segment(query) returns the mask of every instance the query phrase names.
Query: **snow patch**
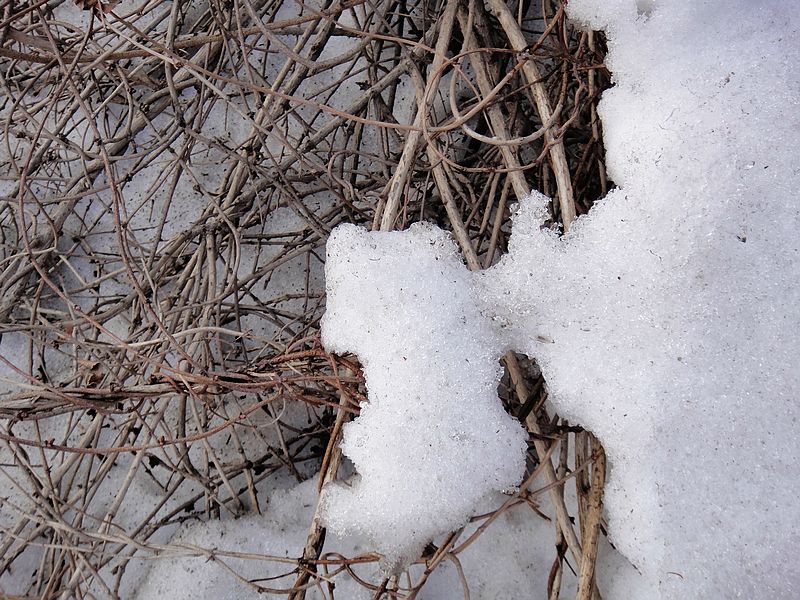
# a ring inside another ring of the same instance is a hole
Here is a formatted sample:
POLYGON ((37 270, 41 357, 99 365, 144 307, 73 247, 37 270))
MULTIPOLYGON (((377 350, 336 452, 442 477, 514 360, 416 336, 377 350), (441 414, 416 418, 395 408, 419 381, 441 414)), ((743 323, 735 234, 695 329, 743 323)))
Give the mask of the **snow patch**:
MULTIPOLYGON (((606 496, 610 535, 616 546, 640 569, 651 598, 796 597, 800 583, 794 564, 800 548, 800 442, 797 434, 800 350, 800 261, 798 251, 800 173, 795 154, 800 128, 800 47, 797 43, 800 14, 782 2, 570 1, 571 16, 608 29, 611 67, 616 84, 601 101, 609 172, 620 185, 562 238, 544 227, 548 200, 535 193, 518 208, 508 255, 490 270, 471 275, 460 263, 447 236, 432 226, 418 225, 403 233, 368 233, 348 225, 334 232, 328 252, 328 311, 323 328, 325 345, 334 352, 356 352, 364 364, 371 401, 345 432, 343 447, 362 477, 351 485, 329 489, 325 519, 334 530, 367 532, 379 550, 394 559, 411 556, 435 533, 458 527, 485 491, 512 484, 522 471, 522 430, 501 412, 493 390, 497 359, 510 348, 536 357, 548 383, 549 395, 559 414, 594 431, 604 442, 611 466, 606 496)), ((612 588, 626 590, 626 574, 612 588)))
POLYGON ((471 281, 448 234, 429 224, 415 224, 406 232, 372 233, 352 225, 340 225, 328 239, 326 267, 327 311, 322 322, 323 343, 332 351, 356 353, 362 361, 370 402, 362 405, 359 418, 344 427, 342 447, 360 475, 347 483, 327 487, 322 513, 325 524, 340 535, 353 530, 367 536, 384 556, 385 566, 392 569, 419 556, 425 544, 437 535, 461 527, 486 495, 518 485, 525 467, 526 435, 521 426, 504 412, 495 392, 501 375, 495 351, 500 340, 471 298, 471 281))

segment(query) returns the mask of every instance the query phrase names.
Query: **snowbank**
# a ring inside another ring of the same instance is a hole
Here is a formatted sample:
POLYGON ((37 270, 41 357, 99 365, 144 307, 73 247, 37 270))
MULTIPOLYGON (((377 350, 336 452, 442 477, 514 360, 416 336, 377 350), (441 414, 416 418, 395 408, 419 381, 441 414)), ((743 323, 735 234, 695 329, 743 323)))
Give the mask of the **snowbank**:
POLYGON ((518 485, 525 466, 526 435, 521 426, 503 411, 496 392, 501 370, 494 350, 501 341, 472 299, 470 277, 458 257, 456 245, 446 233, 428 224, 414 224, 408 232, 372 233, 349 224, 338 227, 328 240, 326 268, 327 310, 322 323, 323 342, 330 350, 360 355, 371 402, 362 406, 359 418, 344 427, 342 448, 358 470, 358 479, 327 488, 323 509, 324 523, 339 534, 355 530, 370 538, 390 569, 418 557, 426 543, 439 534, 459 528, 475 511, 476 505, 490 493, 518 485))
POLYGON ((785 2, 597 2, 571 0, 571 16, 607 29, 614 85, 601 104, 610 173, 619 186, 562 238, 543 227, 547 199, 535 194, 518 209, 508 255, 494 268, 474 275, 458 264, 442 233, 424 224, 403 233, 365 233, 350 227, 337 231, 329 248, 328 281, 329 313, 325 325, 325 342, 331 350, 356 352, 364 362, 371 401, 345 435, 344 450, 362 476, 352 487, 331 490, 326 519, 335 530, 359 529, 372 535, 379 550, 392 556, 407 556, 435 532, 459 526, 475 498, 519 474, 519 429, 500 418, 494 392, 497 359, 508 349, 524 351, 539 361, 557 412, 595 432, 603 441, 611 464, 606 503, 612 541, 640 569, 654 598, 795 597, 800 589, 795 559, 800 549, 800 443, 797 436, 800 348, 799 172, 795 150, 800 132, 800 51, 797 7, 785 2), (456 440, 468 421, 468 441, 456 440))

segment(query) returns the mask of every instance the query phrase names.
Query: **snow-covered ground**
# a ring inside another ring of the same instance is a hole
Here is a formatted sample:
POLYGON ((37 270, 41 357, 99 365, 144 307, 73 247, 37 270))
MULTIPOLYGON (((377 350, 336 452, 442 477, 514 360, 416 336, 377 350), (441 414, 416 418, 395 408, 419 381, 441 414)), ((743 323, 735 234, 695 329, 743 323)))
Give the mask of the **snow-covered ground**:
MULTIPOLYGON (((467 403, 473 414, 465 420, 450 404, 465 405, 459 386, 467 378, 490 386, 496 361, 510 348, 538 359, 554 406, 562 416, 593 431, 603 442, 611 465, 605 499, 611 541, 637 566, 652 597, 679 598, 744 597, 794 598, 800 591, 796 565, 800 544, 800 439, 797 434, 800 351, 799 169, 795 148, 800 137, 800 12, 783 3, 656 2, 645 11, 633 2, 570 1, 570 15, 609 34, 608 64, 616 82, 601 103, 609 172, 619 185, 561 238, 545 227, 548 200, 535 193, 517 209, 509 251, 495 267, 473 275, 455 265, 453 243, 439 251, 441 233, 421 226, 402 233, 358 233, 341 228, 327 258, 329 310, 324 339, 331 349, 358 352, 374 402, 345 434, 343 449, 362 474, 345 501, 331 489, 331 505, 347 504, 353 529, 385 514, 402 514, 409 504, 394 488, 428 490, 428 477, 440 477, 444 488, 435 509, 443 530, 463 521, 461 501, 472 501, 446 479, 466 480, 477 495, 484 490, 481 474, 464 468, 470 456, 497 456, 493 472, 520 471, 515 453, 462 430, 461 421, 480 421, 487 432, 504 431, 494 418, 480 414, 482 400, 467 403), (454 461, 434 459, 418 475, 396 465, 455 443, 454 461), (406 441, 404 415, 432 414, 432 434, 406 441), (456 321, 441 332, 442 312, 456 321), (369 481, 389 497, 367 493, 369 481), (403 360, 416 350, 423 365, 403 360), (416 380, 424 381, 425 394, 413 389, 416 380), (363 452, 377 444, 394 450, 363 452)), ((430 533, 411 520, 392 540, 397 551, 406 547, 406 535, 424 542, 430 533)))
MULTIPOLYGON (((322 257, 329 228, 356 213, 341 214, 323 188, 300 200, 275 193, 247 212, 225 202, 230 173, 217 167, 237 149, 258 137, 271 165, 286 165, 303 132, 326 124, 310 103, 264 134, 249 102, 233 95, 198 118, 194 139, 186 131, 162 140, 177 115, 159 114, 133 140, 141 148, 164 145, 164 158, 139 169, 135 150, 116 163, 126 201, 117 209, 108 188, 80 198, 63 227, 74 235, 57 282, 76 303, 66 309, 53 297, 42 303, 42 314, 105 314, 97 299, 137 297, 120 263, 114 219, 122 212, 140 281, 147 283, 151 257, 195 230, 212 237, 235 217, 246 224, 211 256, 213 244, 179 247, 185 259, 151 297, 158 319, 203 319, 216 345, 189 323, 176 335, 192 357, 288 352, 316 326, 303 315, 320 315, 328 291, 321 339, 329 351, 358 354, 370 400, 344 429, 342 449, 347 459, 338 480, 317 493, 318 454, 286 448, 285 432, 296 434, 302 448, 316 433, 308 424, 322 412, 294 399, 304 390, 297 387, 255 412, 239 390, 205 396, 201 385, 174 381, 187 361, 146 316, 149 330, 123 313, 109 318, 82 347, 48 333, 34 340, 20 327, 0 337, 0 395, 24 403, 41 388, 34 374, 47 373, 55 390, 102 382, 112 392, 137 375, 113 370, 119 352, 138 352, 149 377, 158 359, 175 391, 134 403, 136 413, 81 411, 11 425, 15 436, 69 446, 108 448, 129 437, 146 449, 117 455, 71 453, 0 443, 0 593, 22 596, 61 558, 59 543, 36 536, 51 527, 84 551, 110 555, 97 574, 82 563, 83 588, 97 598, 242 599, 290 589, 314 518, 329 529, 307 598, 372 598, 389 573, 402 591, 426 581, 416 598, 431 600, 539 598, 553 576, 555 512, 540 475, 518 490, 525 476, 526 433, 498 401, 499 359, 510 349, 535 358, 544 376, 552 409, 602 440, 610 464, 604 500, 609 542, 601 540, 597 571, 598 588, 605 599, 796 598, 800 592, 800 438, 797 434, 800 385, 800 160, 800 5, 797 1, 569 0, 567 14, 586 27, 606 31, 614 84, 600 102, 609 173, 618 186, 561 235, 546 226, 549 200, 534 190, 516 209, 508 252, 486 271, 468 272, 452 238, 433 224, 417 224, 402 232, 378 233, 347 223, 332 231, 323 275, 322 257), (215 327, 212 316, 234 279, 245 288, 235 326, 215 327), (184 437, 232 422, 234 435, 200 436, 188 447, 160 442, 188 423, 184 437), (264 457, 257 481, 227 480, 225 472, 254 455, 264 457), (461 526, 463 531, 432 574, 418 556, 429 558, 461 526), (27 488, 69 490, 66 506, 51 506, 27 488), (172 315, 172 296, 190 293, 197 311, 172 315), (192 147, 191 161, 175 161, 175 149, 192 147), (360 557, 351 572, 342 567, 343 558, 360 557), (206 488, 197 466, 219 486, 206 488), (192 269, 214 273, 205 280, 192 269)), ((300 82, 298 95, 341 108, 358 101, 365 84, 354 78, 335 88, 341 74, 364 66, 353 58, 300 82)), ((253 81, 275 81, 283 66, 279 52, 263 60, 250 57, 253 81)), ((54 11, 64 31, 86 29, 88 14, 67 3, 54 11)), ((380 171, 382 148, 398 141, 367 126, 362 133, 380 171)), ((342 34, 325 46, 320 61, 345 56, 358 42, 342 34)), ((76 117, 65 144, 93 147, 87 121, 76 117)), ((127 121, 123 109, 109 101, 105 124, 110 140, 127 121)), ((305 169, 334 175, 341 156, 333 152, 328 165, 307 151, 305 169)), ((413 123, 412 86, 400 86, 400 122, 413 123)), ((4 165, 29 151, 22 137, 0 153, 4 165)), ((574 597, 578 578, 568 567, 562 572, 561 597, 574 597)), ((45 205, 24 213, 39 233, 48 227, 45 205)), ((153 14, 152 31, 163 31, 171 3, 153 14)), ((303 7, 285 2, 276 17, 291 21, 303 7)), ((361 27, 356 10, 339 19, 339 27, 361 27)), ((0 191, 10 198, 17 183, 11 170, 0 191)), ((296 35, 274 35, 272 44, 294 44, 296 35)), ((190 107, 198 91, 187 87, 179 96, 190 107)), ((195 2, 185 18, 201 18, 203 2, 195 2)), ((48 185, 33 181, 33 193, 49 198, 48 185)), ((61 116, 62 104, 42 124, 50 129, 61 116)), ((39 302, 33 295, 19 299, 25 310, 39 302)), ((577 500, 567 492, 567 505, 573 515, 577 500)), ((16 259, 6 252, 0 272, 16 259)), ((432 110, 445 111, 444 93, 432 110)))

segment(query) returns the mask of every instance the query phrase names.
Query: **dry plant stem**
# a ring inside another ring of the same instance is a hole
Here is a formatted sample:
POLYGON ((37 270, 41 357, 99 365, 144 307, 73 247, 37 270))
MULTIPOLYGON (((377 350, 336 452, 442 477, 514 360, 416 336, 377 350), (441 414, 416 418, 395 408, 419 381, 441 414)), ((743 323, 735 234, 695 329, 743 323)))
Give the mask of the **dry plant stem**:
MULTIPOLYGON (((264 126, 270 127, 287 106, 287 101, 282 101, 270 115, 270 110, 275 102, 275 96, 266 96, 263 104, 254 120, 254 129, 251 133, 249 142, 243 149, 245 160, 238 160, 234 163, 233 172, 223 178, 223 182, 218 194, 224 197, 223 206, 228 207, 234 205, 249 174, 250 167, 246 156, 259 150, 261 146, 259 133, 264 132, 264 126)), ((277 76, 273 87, 284 87, 281 91, 287 94, 293 94, 300 85, 309 72, 309 67, 304 64, 296 65, 296 61, 290 56, 277 76), (293 76, 284 85, 284 80, 293 69, 293 76)), ((313 61, 320 54, 336 23, 335 19, 327 19, 318 33, 309 53, 309 59, 313 61)), ((306 44, 311 34, 320 23, 316 20, 308 27, 307 32, 297 43, 294 49, 294 53, 298 53, 306 44)), ((332 8, 337 13, 341 11, 341 3, 337 2, 332 8)))
MULTIPOLYGON (((517 198, 521 200, 529 194, 530 188, 526 180, 514 148, 504 144, 499 147, 506 167, 509 171, 508 176, 517 198)), ((492 80, 489 66, 484 54, 480 52, 473 52, 470 56, 479 90, 486 99, 494 87, 492 80)), ((506 118, 498 104, 492 104, 487 109, 488 116, 496 137, 501 140, 508 140, 509 136, 506 125, 506 118)), ((458 20, 465 38, 464 48, 468 53, 477 49, 475 35, 469 25, 469 18, 466 10, 463 7, 459 9, 458 20)), ((479 30, 485 40, 485 25, 482 19, 476 18, 474 27, 479 30)))
MULTIPOLYGON (((265 29, 295 36, 303 31, 299 26, 313 19, 324 17, 329 18, 338 14, 337 9, 328 9, 320 11, 315 15, 242 28, 241 35, 248 36, 263 33, 265 29)), ((77 56, 77 63, 87 63, 116 62, 133 58, 146 57, 152 54, 152 50, 141 48, 136 50, 116 51, 111 51, 98 55, 83 55, 77 56)), ((46 64, 52 63, 57 60, 54 54, 22 52, 6 48, 0 48, 0 56, 15 60, 46 64)), ((184 39, 177 39, 171 46, 176 49, 194 48, 224 41, 225 37, 220 34, 215 35, 192 35, 184 39)), ((40 47, 46 51, 51 49, 48 45, 44 45, 36 38, 12 29, 8 33, 8 38, 30 46, 40 47)), ((363 4, 364 0, 353 0, 342 4, 346 7, 351 8, 363 4)), ((341 29, 337 33, 341 35, 356 35, 358 34, 341 29)), ((67 52, 62 58, 69 61, 76 57, 67 52)))
MULTIPOLYGON (((434 145, 436 141, 432 139, 426 145, 426 151, 428 159, 432 167, 434 182, 446 211, 454 236, 462 251, 468 268, 474 271, 480 270, 481 265, 458 208, 448 178, 448 174, 441 160, 441 154, 434 145)), ((412 67, 411 75, 418 87, 423 87, 421 74, 412 67)), ((389 208, 389 203, 381 225, 382 231, 385 225, 391 230, 394 219, 390 222, 386 218, 389 208)), ((453 14, 449 16, 451 23, 455 18, 455 10, 457 3, 451 0, 446 9, 453 8, 453 14)), ((418 108, 424 114, 422 118, 427 118, 427 103, 418 108)), ((410 147, 407 140, 406 148, 410 147)))
MULTIPOLYGON (((593 139, 597 143, 601 142, 599 119, 596 102, 592 102, 590 109, 591 126, 593 139)), ((597 165, 600 182, 601 195, 605 196, 608 190, 608 182, 605 167, 602 158, 598 157, 597 161, 597 165)), ((590 97, 594 97, 596 93, 596 68, 591 68, 588 74, 588 84, 590 97)), ((595 35, 595 31, 588 31, 588 46, 592 53, 593 57, 596 50, 595 35)))
MULTIPOLYGON (((412 65, 414 60, 419 58, 424 54, 424 50, 437 33, 441 21, 436 21, 426 32, 423 38, 423 44, 414 48, 412 52, 401 60, 399 64, 368 89, 354 102, 341 112, 348 114, 356 114, 365 108, 374 97, 397 81, 412 65)), ((335 116, 316 132, 305 140, 297 150, 297 154, 301 155, 312 150, 335 131, 342 126, 346 119, 344 116, 335 116)), ((239 199, 239 204, 249 204, 266 186, 268 182, 264 180, 260 180, 253 183, 253 187, 241 193, 239 199)), ((298 160, 294 155, 283 160, 277 167, 278 171, 289 169, 298 160)), ((374 224, 373 229, 379 229, 379 226, 374 224)))
MULTIPOLYGON (((325 536, 325 530, 321 523, 319 511, 321 498, 320 494, 303 551, 302 558, 298 565, 299 571, 292 590, 289 595, 289 600, 304 600, 308 584, 316 569, 310 562, 319 558, 324 544, 325 536)), ((317 489, 319 493, 325 483, 334 481, 343 457, 340 442, 342 428, 349 413, 342 409, 348 404, 349 399, 344 389, 340 385, 340 407, 337 413, 336 420, 328 442, 321 466, 317 489)), ((335 360, 330 358, 335 373, 337 370, 335 360)))
POLYGON ((588 497, 591 489, 590 474, 587 470, 580 468, 590 459, 589 442, 589 433, 585 431, 575 433, 575 465, 577 473, 575 479, 576 493, 578 504, 579 521, 581 534, 581 539, 585 539, 589 501, 588 497))
POLYGON ((589 503, 585 536, 583 540, 584 557, 581 563, 578 584, 578 591, 575 600, 588 600, 597 595, 594 577, 600 530, 600 524, 602 516, 602 500, 606 471, 606 460, 604 451, 601 445, 594 436, 590 436, 594 460, 592 471, 592 483, 589 498, 589 503))
MULTIPOLYGON (((8 537, 0 546, 0 554, 4 559, 0 566, 0 571, 5 572, 10 564, 9 555, 9 551, 15 540, 15 538, 21 534, 29 518, 21 518, 13 529, 14 535, 8 537)), ((60 484, 62 479, 76 463, 80 456, 78 453, 73 453, 62 466, 50 474, 51 483, 54 488, 60 484)), ((78 446, 82 448, 87 448, 92 444, 103 422, 103 416, 97 415, 93 420, 91 425, 84 434, 81 439, 78 446)))
POLYGON ((563 569, 564 557, 561 549, 564 543, 564 537, 561 529, 557 526, 556 531, 556 541, 557 555, 551 568, 548 584, 549 591, 548 600, 558 600, 561 590, 561 586, 563 578, 563 569))
MULTIPOLYGON (((435 48, 434 58, 430 67, 431 77, 423 88, 422 94, 418 94, 418 106, 413 129, 409 133, 394 175, 389 184, 384 211, 380 221, 380 231, 389 231, 394 228, 403 194, 422 139, 422 120, 427 118, 429 108, 434 99, 448 47, 450 42, 458 4, 457 0, 449 0, 440 18, 439 34, 435 48)), ((438 156, 431 163, 439 163, 438 156)))
POLYGON ((463 530, 463 528, 448 535, 443 544, 437 550, 432 558, 428 560, 426 568, 419 580, 405 600, 415 600, 420 591, 423 587, 432 573, 441 563, 444 559, 450 556, 450 552, 458 538, 463 530))
POLYGON ((489 246, 484 259, 483 267, 488 269, 491 265, 497 248, 497 245, 505 213, 509 190, 509 181, 508 177, 505 181, 501 191, 500 198, 493 223, 489 246))
MULTIPOLYGON (((543 471, 546 483, 551 487, 549 493, 555 508, 559 527, 563 533, 567 542, 569 550, 578 565, 583 563, 583 554, 581 545, 574 530, 565 502, 563 494, 564 486, 559 480, 552 462, 547 460, 543 471)), ((516 393, 521 404, 524 404, 527 400, 529 393, 516 357, 514 353, 510 352, 503 356, 514 384, 516 393)), ((533 435, 534 446, 539 457, 544 457, 548 455, 548 448, 535 415, 532 410, 526 418, 525 425, 533 435)))
MULTIPOLYGON (((571 179, 563 141, 557 134, 558 127, 555 123, 545 134, 545 139, 548 146, 551 163, 556 180, 562 224, 566 231, 576 215, 575 205, 571 179)), ((522 32, 519 24, 504 0, 485 0, 490 11, 498 19, 513 49, 520 53, 525 52, 529 45, 522 32)), ((526 60, 523 66, 523 73, 531 88, 531 92, 542 123, 550 123, 553 112, 547 91, 538 68, 533 60, 526 60)))
MULTIPOLYGON (((433 169, 434 180, 444 205, 455 237, 462 249, 470 249, 463 253, 469 270, 479 270, 481 266, 462 220, 443 165, 439 162, 433 169)), ((438 152, 433 148, 433 144, 428 144, 427 149, 428 158, 432 163, 438 160, 438 152)))
MULTIPOLYGON (((556 531, 556 547, 559 551, 555 562, 554 563, 555 575, 550 595, 550 599, 558 598, 564 574, 564 553, 561 551, 565 543, 565 537, 563 532, 559 526, 556 531)), ((558 468, 557 467, 556 474, 559 481, 564 481, 567 475, 568 469, 569 443, 569 437, 568 435, 561 438, 558 468)))
MULTIPOLYGON (((74 177, 67 186, 65 195, 72 196, 58 212, 54 220, 54 227, 48 228, 43 236, 32 240, 31 248, 38 250, 46 248, 52 248, 55 243, 55 233, 61 231, 64 222, 74 209, 82 191, 88 188, 91 180, 102 172, 106 163, 101 159, 95 159, 84 166, 84 172, 74 177)), ((36 267, 41 259, 30 253, 28 262, 21 263, 15 273, 3 276, 2 299, 0 303, 0 323, 7 319, 27 287, 30 276, 36 271, 36 267)), ((144 104, 151 107, 147 114, 140 112, 132 120, 124 137, 107 145, 105 150, 109 156, 121 155, 135 136, 151 123, 154 118, 170 105, 170 97, 155 98, 150 102, 146 100, 144 104)), ((215 43, 200 49, 193 59, 199 62, 206 62, 221 49, 221 43, 215 43)), ((189 82, 194 78, 185 66, 174 77, 175 82, 189 82)), ((22 197, 24 191, 23 187, 18 187, 15 195, 22 197)))

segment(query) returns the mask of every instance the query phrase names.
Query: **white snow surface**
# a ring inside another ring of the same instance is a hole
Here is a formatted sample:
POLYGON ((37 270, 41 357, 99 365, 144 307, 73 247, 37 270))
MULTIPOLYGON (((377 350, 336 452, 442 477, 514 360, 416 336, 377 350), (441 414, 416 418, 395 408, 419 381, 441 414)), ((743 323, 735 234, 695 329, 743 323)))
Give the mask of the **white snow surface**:
POLYGON ((477 504, 491 493, 518 485, 525 467, 526 435, 521 425, 505 413, 495 392, 501 372, 494 350, 501 342, 489 322, 481 314, 469 291, 470 279, 448 234, 429 224, 419 223, 406 232, 372 233, 352 225, 340 225, 328 239, 326 267, 327 306, 322 323, 322 341, 330 351, 356 353, 361 359, 370 401, 362 405, 358 419, 344 426, 342 448, 358 470, 356 479, 328 487, 321 510, 325 524, 340 535, 352 530, 367 536, 384 556, 384 566, 390 570, 418 557, 426 543, 437 535, 459 528, 474 512, 477 504))
MULTIPOLYGON (((334 232, 328 251, 328 312, 323 325, 324 343, 332 350, 357 352, 364 366, 371 401, 345 433, 343 448, 361 475, 360 481, 328 490, 325 520, 337 532, 357 531, 370 535, 377 549, 393 558, 411 556, 432 534, 459 526, 484 490, 511 485, 521 471, 519 427, 503 417, 494 392, 498 360, 508 348, 526 352, 539 361, 556 411, 595 432, 605 444, 611 466, 605 501, 612 541, 641 571, 650 598, 795 598, 800 592, 797 558, 800 546, 800 442, 797 433, 800 344, 799 172, 796 149, 800 131, 800 11, 797 2, 569 1, 570 14, 591 27, 605 27, 609 40, 608 64, 616 82, 601 103, 609 172, 619 186, 561 237, 545 227, 547 199, 535 193, 518 208, 508 254, 493 268, 473 275, 455 261, 453 245, 433 226, 418 225, 403 233, 371 233, 348 226, 334 232)), ((627 588, 626 574, 612 582, 619 598, 627 588)))
MULTIPOLYGON (((292 587, 296 577, 293 560, 301 555, 317 501, 316 480, 310 480, 292 488, 273 492, 263 515, 252 515, 241 518, 187 523, 181 528, 162 553, 143 562, 153 564, 133 596, 134 600, 257 600, 266 596, 247 584, 247 580, 276 591, 292 587), (208 558, 210 552, 214 553, 214 561, 208 558), (242 579, 236 579, 230 572, 234 572, 242 579)), ((457 560, 446 561, 432 573, 418 595, 418 600, 459 600, 465 597, 464 584, 458 572, 460 567, 473 600, 516 600, 546 589, 553 553, 552 525, 523 502, 512 505, 503 512, 473 541, 467 545, 467 540, 486 519, 468 525, 459 543, 457 560)), ((332 597, 350 600, 370 600, 375 592, 358 582, 335 565, 329 565, 326 581, 308 587, 306 599, 321 600, 332 597)), ((357 535, 343 539, 328 533, 322 555, 334 560, 342 556, 354 557, 368 550, 357 535)), ((380 586, 384 576, 373 561, 351 566, 360 579, 373 586, 380 586)), ((416 563, 399 582, 405 588, 421 580, 426 565, 416 563)), ((609 561, 609 571, 633 570, 620 561, 617 554, 603 546, 603 560, 609 561)), ((574 595, 576 579, 568 570, 564 575, 563 593, 574 595)), ((507 499, 498 495, 490 497, 480 510, 493 511, 507 499)))

